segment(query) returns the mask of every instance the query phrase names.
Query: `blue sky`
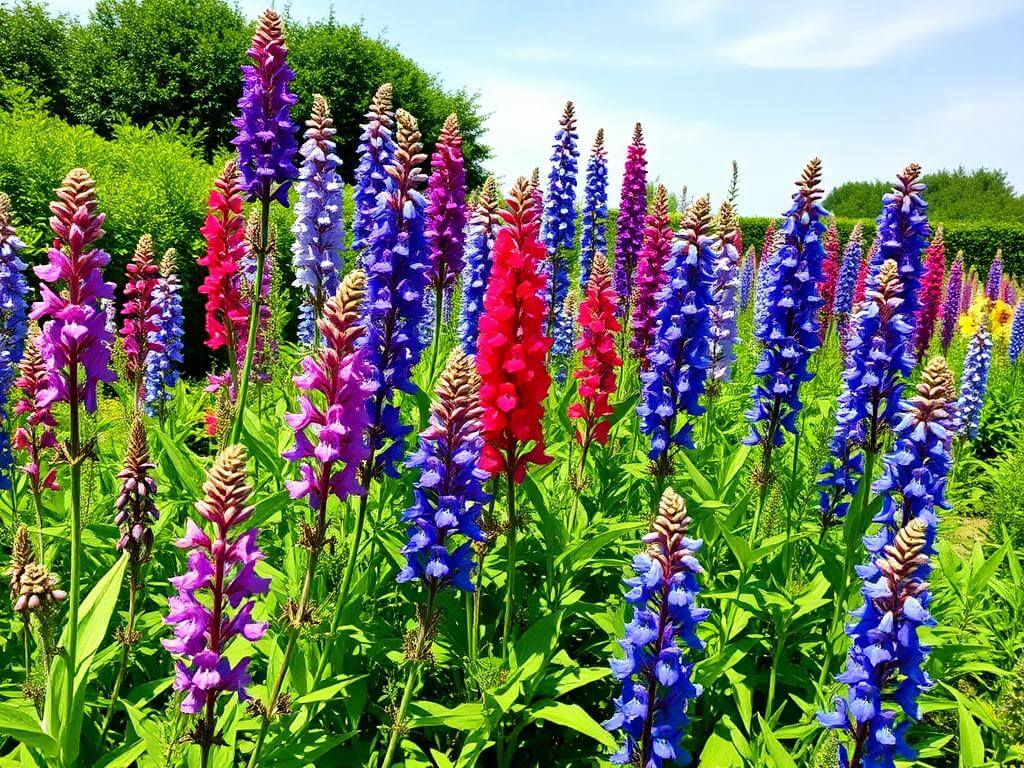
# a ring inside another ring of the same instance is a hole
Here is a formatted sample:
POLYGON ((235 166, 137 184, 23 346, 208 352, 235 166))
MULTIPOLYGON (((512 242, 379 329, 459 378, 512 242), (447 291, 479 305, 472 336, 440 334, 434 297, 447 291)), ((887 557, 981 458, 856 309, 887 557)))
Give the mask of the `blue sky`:
MULTIPOLYGON (((636 120, 643 123, 649 149, 650 171, 671 189, 723 196, 733 158, 740 164, 740 212, 773 215, 786 208, 792 184, 806 161, 815 154, 823 158, 826 187, 851 179, 889 179, 911 160, 929 169, 984 166, 1004 168, 1019 191, 1024 191, 1024 0, 933 0, 781 2, 730 0, 590 0, 510 0, 494 2, 348 0, 334 4, 334 16, 344 22, 362 20, 368 33, 382 35, 448 84, 479 91, 495 156, 489 166, 506 185, 538 164, 545 172, 555 125, 567 98, 576 103, 584 159, 598 127, 604 127, 609 150, 612 196, 617 198, 625 148, 636 120)), ((300 20, 324 15, 326 6, 314 0, 291 0, 289 13, 300 20)), ((51 0, 52 7, 84 14, 92 3, 51 0)), ((241 0, 242 10, 254 17, 265 3, 241 0)))

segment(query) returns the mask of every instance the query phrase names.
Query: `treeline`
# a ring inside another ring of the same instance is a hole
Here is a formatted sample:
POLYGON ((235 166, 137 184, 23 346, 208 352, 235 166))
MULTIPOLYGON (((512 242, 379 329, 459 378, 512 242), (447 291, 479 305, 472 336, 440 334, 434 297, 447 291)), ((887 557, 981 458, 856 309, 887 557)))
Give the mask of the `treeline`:
MULTIPOLYGON (((47 101, 47 109, 71 124, 87 126, 108 139, 122 124, 168 126, 191 135, 208 160, 229 147, 240 88, 240 71, 253 27, 235 6, 220 0, 100 0, 84 23, 65 16, 51 14, 40 2, 20 1, 0 6, 0 81, 19 84, 47 101)), ((355 168, 359 126, 373 92, 384 81, 393 83, 396 103, 416 115, 427 142, 432 143, 448 114, 455 112, 459 117, 469 184, 477 187, 484 179, 483 163, 491 154, 482 142, 483 122, 475 94, 449 88, 386 41, 369 37, 359 25, 339 24, 333 17, 313 23, 288 20, 289 62, 297 74, 293 90, 301 96, 294 115, 301 121, 309 112, 314 92, 327 96, 336 122, 342 171, 350 181, 355 168)))

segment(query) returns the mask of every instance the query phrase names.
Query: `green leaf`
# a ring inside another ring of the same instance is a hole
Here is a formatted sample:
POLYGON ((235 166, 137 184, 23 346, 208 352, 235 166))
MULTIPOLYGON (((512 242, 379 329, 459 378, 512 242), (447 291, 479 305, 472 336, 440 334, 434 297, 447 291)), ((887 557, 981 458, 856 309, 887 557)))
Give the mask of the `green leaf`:
POLYGON ((983 765, 985 758, 984 744, 980 729, 963 703, 960 702, 958 709, 960 751, 958 764, 959 768, 977 768, 983 765))
POLYGON ((481 754, 487 750, 493 742, 489 739, 489 729, 483 727, 470 732, 466 737, 456 762, 456 768, 474 768, 481 754))
POLYGON ((184 495, 190 498, 200 498, 204 472, 189 450, 182 451, 179 447, 179 442, 172 439, 160 427, 152 426, 151 431, 157 436, 161 449, 161 467, 168 478, 172 487, 177 486, 185 491, 184 495))
POLYGON ((648 527, 649 523, 645 521, 629 522, 612 525, 608 529, 581 541, 561 554, 556 561, 556 566, 562 566, 568 560, 570 570, 579 569, 588 562, 607 545, 626 538, 623 534, 632 533, 643 527, 648 527))
POLYGON ((477 702, 460 704, 452 708, 428 701, 417 701, 409 704, 407 725, 410 729, 428 726, 443 726, 459 730, 472 730, 478 728, 485 723, 482 704, 477 702))
POLYGON ((969 592, 976 595, 985 587, 997 571, 1008 551, 1008 544, 1005 543, 990 556, 980 568, 972 574, 970 581, 969 592))
POLYGON ((357 681, 365 678, 365 675, 357 676, 345 676, 341 680, 317 689, 295 699, 295 705, 302 705, 314 703, 331 699, 357 681))
POLYGON ((618 748, 614 737, 578 705, 545 700, 531 705, 527 710, 528 716, 534 720, 542 720, 569 728, 589 737, 600 743, 610 750, 618 748))
POLYGON ((23 744, 50 755, 57 755, 57 743, 54 738, 43 731, 37 719, 30 710, 18 708, 6 703, 0 703, 0 733, 10 737, 23 744))
POLYGON ((95 764, 94 768, 130 768, 142 754, 146 752, 147 746, 145 740, 140 738, 133 743, 124 745, 104 756, 102 760, 95 764))
POLYGON ((764 743, 768 753, 771 758, 771 764, 776 768, 797 768, 797 765, 786 748, 784 748, 762 717, 759 714, 758 719, 760 724, 760 728, 764 743))

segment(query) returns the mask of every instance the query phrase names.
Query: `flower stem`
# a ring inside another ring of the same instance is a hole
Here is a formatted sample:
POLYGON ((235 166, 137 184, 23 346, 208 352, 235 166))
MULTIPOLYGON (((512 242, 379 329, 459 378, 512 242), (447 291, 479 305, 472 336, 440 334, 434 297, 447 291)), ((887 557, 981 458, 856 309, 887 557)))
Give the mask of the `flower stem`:
POLYGON ((797 481, 799 466, 800 447, 803 430, 798 430, 794 440, 793 453, 790 481, 790 497, 787 504, 786 523, 786 536, 783 551, 783 569, 788 583, 791 572, 791 547, 792 525, 794 507, 798 500, 797 481))
POLYGON ((242 428, 246 407, 253 359, 260 316, 263 276, 268 246, 269 228, 270 200, 267 198, 261 201, 260 234, 260 246, 256 254, 256 266, 249 320, 248 339, 238 391, 237 408, 229 444, 236 444, 240 442, 242 428))
POLYGON ((137 595, 139 584, 139 564, 132 562, 131 567, 128 613, 125 634, 122 640, 122 648, 118 671, 111 693, 110 699, 103 726, 101 730, 100 743, 103 744, 111 723, 115 708, 119 698, 119 692, 125 678, 128 664, 130 642, 134 629, 136 610, 137 595))
MULTIPOLYGON (((513 467, 510 463, 506 470, 508 515, 506 578, 505 611, 503 619, 502 642, 502 660, 508 662, 513 608, 513 589, 515 569, 516 549, 516 531, 515 484, 513 467)), ((514 458, 514 450, 510 452, 514 458)))
POLYGON ((68 363, 68 378, 69 423, 70 431, 69 442, 71 485, 71 502, 70 531, 71 535, 69 607, 68 614, 68 642, 66 651, 65 690, 67 708, 65 723, 70 724, 73 718, 75 680, 77 669, 77 656, 81 569, 81 464, 82 460, 81 451, 79 400, 78 364, 77 354, 72 354, 68 363))
POLYGON ((440 340, 442 322, 443 294, 444 288, 439 284, 435 290, 434 328, 433 333, 433 341, 431 362, 429 372, 429 383, 433 384, 439 354, 440 340))

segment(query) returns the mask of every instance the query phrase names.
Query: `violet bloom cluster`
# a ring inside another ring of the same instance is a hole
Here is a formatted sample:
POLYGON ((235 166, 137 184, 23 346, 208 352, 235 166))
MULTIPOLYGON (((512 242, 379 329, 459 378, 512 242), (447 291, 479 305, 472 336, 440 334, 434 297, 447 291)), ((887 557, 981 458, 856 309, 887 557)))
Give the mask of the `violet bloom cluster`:
POLYGON ((737 317, 738 313, 739 265, 740 255, 736 244, 739 239, 739 229, 731 203, 727 200, 721 204, 717 222, 720 234, 720 249, 714 259, 711 291, 710 324, 711 337, 709 351, 708 391, 718 390, 722 383, 730 380, 732 364, 737 360, 734 349, 738 339, 737 317))
POLYGON ((949 270, 947 280, 945 300, 942 311, 941 342, 944 352, 947 350, 954 336, 960 314, 961 297, 964 290, 964 260, 962 251, 958 251, 956 258, 949 270))
POLYGON ((475 568, 472 543, 484 538, 479 526, 479 518, 490 497, 483 488, 489 474, 478 467, 483 447, 482 424, 482 407, 479 401, 480 380, 474 359, 456 346, 437 384, 435 401, 432 405, 429 426, 419 434, 419 449, 410 457, 407 466, 418 470, 413 503, 403 514, 402 521, 410 526, 408 543, 401 549, 407 563, 396 576, 399 584, 419 578, 432 596, 447 587, 474 592, 472 577, 475 568))
POLYGON ((171 249, 166 252, 161 265, 161 274, 153 291, 153 300, 156 311, 154 319, 155 329, 150 331, 150 350, 147 355, 144 388, 145 402, 150 416, 154 415, 158 404, 170 400, 170 390, 175 387, 180 377, 180 367, 183 361, 184 339, 184 321, 180 282, 175 271, 175 251, 171 249))
POLYGON ((624 308, 632 300, 635 270, 644 239, 645 219, 647 208, 647 168, 646 153, 641 124, 636 123, 632 141, 627 151, 616 232, 614 286, 624 308))
POLYGON ((1012 365, 1016 364, 1024 348, 1024 299, 1016 304, 1013 316, 1008 343, 1008 357, 1012 365))
POLYGON ((374 210, 372 232, 366 252, 367 274, 367 298, 363 307, 364 343, 368 351, 368 362, 374 372, 375 396, 370 406, 370 450, 374 461, 371 477, 383 472, 397 477, 397 465, 404 452, 405 437, 412 428, 401 423, 395 397, 398 392, 413 394, 412 370, 419 361, 425 345, 419 332, 425 316, 424 301, 428 260, 424 212, 426 201, 421 192, 426 178, 420 167, 425 160, 415 117, 400 109, 397 113, 397 146, 392 164, 388 166, 387 186, 374 210))
POLYGON ((37 407, 45 407, 55 402, 80 402, 88 413, 96 412, 98 385, 115 381, 116 376, 109 366, 113 334, 107 325, 107 316, 100 305, 103 299, 113 299, 114 285, 103 280, 102 268, 110 261, 107 253, 93 246, 103 234, 104 215, 96 211, 95 183, 85 169, 74 169, 68 174, 57 193, 57 201, 50 203, 50 224, 55 236, 54 246, 47 251, 48 263, 34 268, 35 275, 39 276, 41 300, 32 305, 30 319, 43 321, 39 349, 48 370, 48 386, 37 398, 37 407), (69 372, 80 364, 83 372, 77 378, 78 392, 70 392, 69 372))
POLYGON ((373 373, 367 361, 369 349, 356 347, 364 332, 359 323, 366 287, 366 276, 360 269, 346 275, 336 294, 327 300, 319 324, 323 343, 301 361, 302 372, 292 379, 299 392, 298 412, 286 414, 285 421, 295 434, 294 447, 282 454, 289 462, 300 462, 301 480, 286 482, 291 498, 307 498, 311 509, 324 511, 330 494, 342 502, 351 495, 363 495, 367 490, 359 485, 357 474, 359 466, 369 454, 365 433, 370 424, 367 403, 374 390, 373 373))
POLYGON ((225 653, 237 638, 253 643, 262 638, 268 624, 252 619, 255 602, 249 598, 269 592, 270 580, 256 575, 255 566, 264 556, 257 546, 258 529, 252 527, 239 534, 234 530, 252 517, 254 507, 249 504, 251 489, 246 482, 246 451, 238 445, 225 448, 217 457, 203 485, 205 498, 196 504, 197 513, 212 526, 211 535, 188 519, 185 535, 175 545, 190 550, 186 574, 170 579, 178 594, 168 599, 168 613, 163 622, 174 627, 174 638, 162 640, 165 650, 181 659, 176 662, 174 690, 186 693, 179 707, 186 714, 201 714, 209 701, 222 693, 235 693, 241 701, 247 700, 249 656, 244 656, 232 667, 225 653))
POLYGON ((260 201, 267 205, 273 198, 287 208, 289 188, 297 173, 294 161, 297 145, 295 134, 298 127, 291 118, 290 111, 298 99, 288 88, 295 75, 286 62, 287 51, 282 20, 276 12, 268 9, 261 14, 247 55, 254 63, 243 66, 243 93, 238 103, 240 115, 231 122, 239 133, 232 142, 237 148, 243 188, 249 201, 260 201))
POLYGON ((862 226, 859 222, 854 228, 843 252, 837 278, 834 305, 834 312, 840 323, 844 324, 853 311, 853 307, 857 281, 863 256, 862 233, 862 226))
POLYGON ((755 249, 752 244, 748 249, 743 261, 740 271, 739 292, 739 307, 741 311, 745 311, 750 305, 751 300, 753 296, 755 269, 755 249))
POLYGON ((614 764, 655 768, 673 764, 686 764, 691 758, 682 745, 689 722, 687 711, 690 703, 700 695, 702 688, 692 682, 693 661, 684 650, 699 651, 705 647, 697 635, 697 626, 710 615, 710 610, 696 606, 696 599, 700 589, 697 577, 703 571, 696 556, 703 542, 687 537, 690 521, 683 499, 669 487, 662 496, 652 532, 643 537, 648 549, 634 558, 632 566, 635 576, 624 581, 630 589, 623 599, 634 608, 620 644, 625 658, 611 660, 612 673, 622 682, 622 694, 613 701, 615 712, 603 725, 608 731, 620 731, 624 737, 622 748, 610 758, 614 764))
POLYGON ((29 291, 24 273, 26 266, 18 254, 25 248, 11 223, 11 208, 9 196, 0 192, 0 421, 0 488, 7 489, 10 483, 7 471, 13 463, 10 447, 10 435, 8 429, 7 409, 8 397, 24 352, 28 326, 26 296, 29 291))
POLYGON ((981 326, 970 340, 964 361, 960 384, 960 395, 957 408, 959 418, 958 431, 959 435, 973 440, 977 435, 980 423, 980 419, 987 391, 992 353, 992 339, 987 327, 981 326))
POLYGON ((690 207, 664 266, 666 282, 658 294, 655 337, 647 353, 648 368, 640 374, 642 385, 641 403, 637 407, 641 431, 652 439, 648 455, 667 476, 671 471, 671 450, 673 446, 693 447, 691 435, 692 425, 685 417, 699 415, 705 411, 699 400, 704 391, 710 361, 712 288, 718 239, 713 233, 709 198, 705 196, 690 207))
POLYGON ((392 164, 396 148, 392 133, 394 125, 394 116, 392 103, 393 86, 387 82, 377 89, 365 116, 367 121, 362 127, 357 153, 360 158, 355 172, 354 205, 351 248, 360 254, 360 266, 366 267, 366 248, 373 230, 374 214, 380 194, 386 190, 388 179, 387 167, 392 164))
POLYGON ((567 358, 572 355, 574 339, 573 312, 566 304, 569 286, 569 269, 568 254, 574 246, 576 213, 575 206, 579 151, 577 147, 578 136, 572 101, 566 103, 553 144, 547 192, 544 199, 543 237, 547 253, 546 267, 550 289, 549 311, 550 315, 549 326, 554 340, 551 350, 555 363, 555 374, 559 381, 565 381, 567 358))
POLYGON ((312 112, 300 151, 302 159, 296 186, 298 197, 292 229, 295 238, 292 248, 295 278, 293 285, 301 289, 303 297, 299 310, 297 335, 300 344, 312 344, 316 334, 316 324, 326 302, 337 291, 345 234, 342 214, 343 198, 343 182, 338 172, 340 161, 336 154, 335 130, 326 99, 318 94, 313 97, 312 112))
POLYGON ((579 261, 579 283, 582 289, 589 283, 591 267, 595 258, 606 258, 607 248, 607 227, 608 209, 607 198, 608 170, 607 155, 604 144, 604 130, 599 128, 587 163, 581 220, 580 254, 579 261))
POLYGON ((1003 273, 1002 251, 998 248, 996 254, 990 266, 986 280, 985 293, 985 297, 993 301, 997 300, 999 296, 1003 273))
POLYGON ((464 242, 467 219, 465 166, 462 151, 462 143, 457 116, 453 113, 445 120, 431 159, 431 173, 427 187, 426 234, 429 250, 428 287, 449 295, 457 277, 463 270, 464 242))
POLYGON ((821 236, 826 227, 821 220, 829 215, 820 204, 821 161, 815 157, 805 168, 781 230, 781 244, 768 259, 763 316, 757 320, 755 335, 765 347, 753 374, 762 380, 755 386, 752 397, 754 405, 745 415, 751 423, 751 432, 744 442, 749 445, 764 444, 766 452, 784 444, 783 430, 796 433, 796 420, 802 406, 799 396, 800 385, 813 377, 808 368, 808 360, 820 343, 818 314, 822 302, 817 287, 822 278, 821 269, 824 252, 821 236))
POLYGON ((490 274, 493 249, 502 220, 499 212, 501 201, 494 177, 488 177, 482 188, 469 224, 466 242, 465 265, 463 269, 459 332, 463 350, 468 354, 475 355, 479 331, 479 321, 484 309, 484 297, 490 274))

